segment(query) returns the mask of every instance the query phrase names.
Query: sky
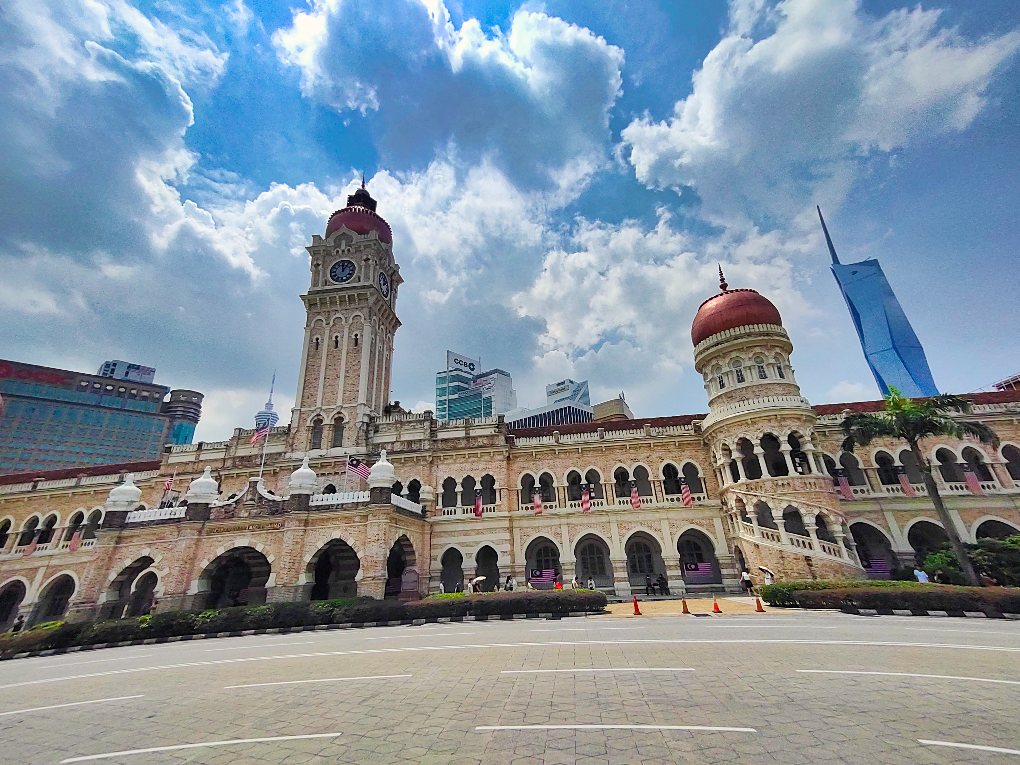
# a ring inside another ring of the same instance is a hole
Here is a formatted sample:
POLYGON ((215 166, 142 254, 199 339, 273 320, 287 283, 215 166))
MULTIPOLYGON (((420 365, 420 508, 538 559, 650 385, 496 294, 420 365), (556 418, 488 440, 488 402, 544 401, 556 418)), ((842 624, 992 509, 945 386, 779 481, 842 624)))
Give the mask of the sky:
POLYGON ((693 368, 689 328, 700 302, 718 291, 717 263, 732 287, 753 287, 776 303, 796 347, 793 359, 803 393, 815 404, 870 399, 878 395, 835 281, 814 208, 820 204, 843 263, 877 256, 923 344, 940 390, 969 393, 1020 371, 1020 317, 1016 244, 1020 239, 1020 6, 1011 0, 940 2, 761 0, 508 3, 504 0, 308 0, 304 2, 167 0, 6 0, 0 17, 0 357, 88 372, 114 357, 157 367, 157 382, 206 393, 197 439, 218 440, 251 423, 277 371, 276 402, 286 422, 297 382, 310 242, 364 175, 390 226, 402 277, 391 398, 417 411, 433 407, 434 377, 450 348, 512 372, 521 406, 541 406, 546 384, 567 377, 590 380, 593 401, 624 393, 637 417, 705 412, 703 382, 693 368))

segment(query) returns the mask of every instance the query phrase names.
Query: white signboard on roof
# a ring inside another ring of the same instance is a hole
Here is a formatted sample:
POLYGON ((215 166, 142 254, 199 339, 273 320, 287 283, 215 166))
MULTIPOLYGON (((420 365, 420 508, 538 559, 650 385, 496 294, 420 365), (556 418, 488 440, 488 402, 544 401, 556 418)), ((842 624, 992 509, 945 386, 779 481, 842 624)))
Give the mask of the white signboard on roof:
POLYGON ((447 361, 446 368, 449 370, 457 370, 467 372, 473 375, 480 371, 480 360, 472 358, 447 350, 447 361))

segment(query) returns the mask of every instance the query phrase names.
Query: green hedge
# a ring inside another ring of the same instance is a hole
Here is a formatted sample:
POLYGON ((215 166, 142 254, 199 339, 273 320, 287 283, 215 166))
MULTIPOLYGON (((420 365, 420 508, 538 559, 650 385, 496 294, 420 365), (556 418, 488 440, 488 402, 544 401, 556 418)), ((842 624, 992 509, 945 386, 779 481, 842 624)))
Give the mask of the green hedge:
POLYGON ((856 587, 808 591, 800 591, 793 593, 798 605, 803 608, 839 608, 846 606, 869 609, 894 609, 1020 613, 1020 589, 993 587, 964 587, 928 584, 897 588, 885 587, 856 587))
POLYGON ((777 606, 796 607, 800 604, 794 594, 800 592, 839 589, 878 588, 900 590, 926 586, 915 582, 885 580, 851 579, 829 580, 792 580, 765 586, 761 588, 761 597, 770 605, 777 606))
POLYGON ((608 602, 604 593, 583 590, 569 591, 552 590, 439 595, 408 603, 367 598, 356 598, 246 606, 194 612, 168 611, 140 617, 85 623, 50 622, 19 633, 0 633, 0 658, 6 658, 20 652, 65 648, 75 645, 85 646, 155 638, 274 628, 292 628, 301 626, 411 620, 446 617, 480 616, 484 617, 526 613, 547 613, 562 615, 572 612, 602 612, 608 602))

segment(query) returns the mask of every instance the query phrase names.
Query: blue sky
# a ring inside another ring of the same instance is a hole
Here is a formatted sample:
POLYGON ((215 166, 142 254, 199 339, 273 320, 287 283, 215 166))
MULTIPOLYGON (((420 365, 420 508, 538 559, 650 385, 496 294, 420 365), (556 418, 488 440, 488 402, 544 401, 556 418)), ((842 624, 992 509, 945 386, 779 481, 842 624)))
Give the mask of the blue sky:
POLYGON ((289 409, 297 379, 309 243, 363 172, 393 232, 403 275, 392 397, 424 409, 448 346, 512 371, 522 405, 541 404, 544 384, 567 376, 589 380, 596 399, 624 391, 639 417, 704 411, 704 390, 692 367, 689 325, 699 303, 716 291, 715 265, 722 262, 731 285, 756 288, 778 304, 796 346, 794 361, 805 395, 817 403, 872 398, 877 394, 832 275, 813 208, 821 204, 842 259, 879 257, 926 349, 939 388, 955 392, 976 391, 1020 370, 1015 242, 1020 238, 1015 202, 1020 196, 1020 8, 1012 0, 947 3, 804 1, 525 3, 425 0, 189 3, 13 0, 0 11, 0 153, 5 171, 0 180, 0 357, 87 370, 116 357, 156 366, 160 382, 208 394, 198 437, 212 441, 251 423, 275 367, 280 408, 289 409))

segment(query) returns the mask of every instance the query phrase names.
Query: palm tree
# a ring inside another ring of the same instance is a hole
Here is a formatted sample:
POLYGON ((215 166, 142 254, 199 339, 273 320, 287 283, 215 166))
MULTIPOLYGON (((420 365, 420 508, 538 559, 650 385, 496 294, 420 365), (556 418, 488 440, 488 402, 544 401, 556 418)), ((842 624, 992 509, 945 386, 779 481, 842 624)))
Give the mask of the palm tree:
POLYGON ((940 395, 922 399, 909 399, 890 387, 890 393, 886 396, 883 410, 878 413, 850 413, 843 419, 842 428, 845 438, 842 447, 844 451, 852 452, 855 446, 866 446, 876 439, 887 438, 898 439, 907 443, 921 472, 924 484, 957 557, 962 572, 969 584, 976 586, 980 584, 955 525, 947 510, 932 476, 932 465, 922 452, 918 443, 923 439, 934 436, 947 436, 956 438, 973 437, 983 443, 998 447, 999 439, 993 430, 983 423, 956 419, 951 414, 968 414, 971 409, 970 401, 957 395, 940 395))

